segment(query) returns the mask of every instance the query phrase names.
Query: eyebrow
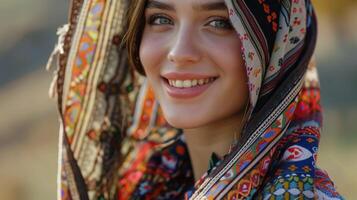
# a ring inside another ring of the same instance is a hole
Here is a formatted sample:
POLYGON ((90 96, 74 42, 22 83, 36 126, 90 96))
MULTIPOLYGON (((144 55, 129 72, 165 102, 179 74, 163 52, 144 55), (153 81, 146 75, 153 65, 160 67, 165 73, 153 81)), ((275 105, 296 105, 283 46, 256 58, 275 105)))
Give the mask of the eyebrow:
MULTIPOLYGON (((221 10, 227 10, 227 8, 224 2, 210 2, 206 3, 193 5, 193 9, 196 10, 204 11, 221 10)), ((147 4, 146 8, 154 8, 166 10, 170 11, 174 11, 175 9, 173 5, 169 4, 154 0, 149 0, 147 4)))

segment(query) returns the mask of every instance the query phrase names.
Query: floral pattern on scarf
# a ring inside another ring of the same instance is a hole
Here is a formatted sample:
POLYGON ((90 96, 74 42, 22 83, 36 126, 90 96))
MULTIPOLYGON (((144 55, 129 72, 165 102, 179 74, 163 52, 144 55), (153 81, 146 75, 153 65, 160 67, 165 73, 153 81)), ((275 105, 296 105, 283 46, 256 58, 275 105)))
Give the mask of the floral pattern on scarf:
POLYGON ((249 81, 250 106, 249 119, 243 131, 243 138, 225 157, 216 160, 208 171, 201 179, 194 183, 192 170, 188 152, 179 130, 170 127, 166 122, 159 105, 144 79, 129 69, 125 50, 120 42, 124 34, 125 11, 130 2, 126 0, 73 0, 67 30, 59 45, 59 67, 56 74, 55 83, 61 125, 59 149, 58 198, 63 200, 110 199, 294 199, 342 199, 325 173, 316 166, 318 144, 322 123, 319 87, 315 65, 311 58, 315 47, 317 23, 310 0, 225 0, 232 23, 242 42, 242 52, 249 81))

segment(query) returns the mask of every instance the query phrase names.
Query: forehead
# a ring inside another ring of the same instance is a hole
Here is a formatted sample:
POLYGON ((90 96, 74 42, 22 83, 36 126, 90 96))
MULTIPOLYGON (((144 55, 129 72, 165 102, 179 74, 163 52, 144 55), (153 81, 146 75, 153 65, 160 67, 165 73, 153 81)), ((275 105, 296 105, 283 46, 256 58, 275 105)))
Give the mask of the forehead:
POLYGON ((173 11, 180 8, 180 7, 189 8, 189 7, 193 9, 194 10, 204 10, 202 11, 209 10, 227 10, 224 0, 148 0, 147 4, 147 8, 154 8, 167 10, 171 10, 173 11))

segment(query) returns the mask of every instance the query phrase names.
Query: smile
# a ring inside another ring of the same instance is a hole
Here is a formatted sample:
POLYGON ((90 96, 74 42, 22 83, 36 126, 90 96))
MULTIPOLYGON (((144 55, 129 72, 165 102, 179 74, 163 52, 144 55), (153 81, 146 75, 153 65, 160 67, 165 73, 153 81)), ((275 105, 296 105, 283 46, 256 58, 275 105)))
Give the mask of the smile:
POLYGON ((170 86, 178 88, 189 88, 193 87, 200 86, 207 84, 214 81, 216 79, 212 77, 212 78, 199 79, 187 80, 173 80, 168 79, 168 82, 170 86))
POLYGON ((191 98, 198 96, 205 92, 218 78, 218 76, 213 76, 193 74, 186 74, 170 73, 162 76, 162 81, 165 89, 168 95, 174 98, 184 99, 191 98))

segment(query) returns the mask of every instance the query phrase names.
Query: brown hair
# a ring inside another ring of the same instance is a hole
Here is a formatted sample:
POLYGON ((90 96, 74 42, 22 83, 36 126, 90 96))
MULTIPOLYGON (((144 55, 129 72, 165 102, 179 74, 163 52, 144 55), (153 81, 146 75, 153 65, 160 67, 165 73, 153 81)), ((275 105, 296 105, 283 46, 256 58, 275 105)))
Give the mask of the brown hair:
POLYGON ((140 60, 139 53, 140 43, 142 36, 145 24, 145 19, 144 14, 147 0, 131 0, 129 4, 130 4, 128 10, 126 24, 126 32, 123 41, 126 47, 128 54, 128 59, 130 67, 137 70, 140 74, 145 75, 144 69, 140 60))

